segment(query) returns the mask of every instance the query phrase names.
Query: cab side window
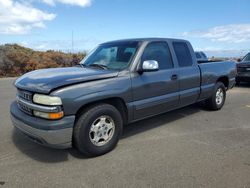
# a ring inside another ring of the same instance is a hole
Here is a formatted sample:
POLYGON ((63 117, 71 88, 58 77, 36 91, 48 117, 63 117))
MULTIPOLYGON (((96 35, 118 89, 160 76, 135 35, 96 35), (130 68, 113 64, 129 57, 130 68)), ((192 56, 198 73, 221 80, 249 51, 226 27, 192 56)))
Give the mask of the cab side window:
POLYGON ((165 42, 151 42, 153 43, 149 43, 145 49, 143 54, 142 57, 142 62, 148 60, 154 60, 158 62, 159 66, 159 70, 168 69, 173 68, 173 63, 171 54, 167 43, 165 42))

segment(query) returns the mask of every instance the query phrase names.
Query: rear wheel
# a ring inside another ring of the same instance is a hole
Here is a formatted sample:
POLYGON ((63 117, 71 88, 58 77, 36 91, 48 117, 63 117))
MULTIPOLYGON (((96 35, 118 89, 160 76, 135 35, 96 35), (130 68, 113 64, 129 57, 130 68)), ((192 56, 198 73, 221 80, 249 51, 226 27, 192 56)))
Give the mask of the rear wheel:
POLYGON ((220 110, 223 106, 225 102, 226 96, 226 89, 223 83, 221 82, 217 82, 219 83, 216 83, 214 91, 212 97, 207 100, 206 101, 206 105, 209 109, 214 110, 220 110))
POLYGON ((122 130, 122 118, 118 110, 114 106, 107 104, 100 104, 89 108, 79 116, 76 122, 74 129, 74 143, 77 149, 82 153, 88 156, 98 156, 106 153, 112 150, 117 144, 119 140, 122 130))

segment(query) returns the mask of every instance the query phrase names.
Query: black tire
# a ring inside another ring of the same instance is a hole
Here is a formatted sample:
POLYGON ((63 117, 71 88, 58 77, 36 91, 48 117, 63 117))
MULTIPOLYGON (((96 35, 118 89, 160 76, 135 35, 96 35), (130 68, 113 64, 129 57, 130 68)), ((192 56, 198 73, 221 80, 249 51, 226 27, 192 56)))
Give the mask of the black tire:
POLYGON ((236 85, 239 86, 240 85, 240 81, 236 79, 236 85))
POLYGON ((80 152, 87 156, 92 157, 102 155, 109 152, 114 149, 117 144, 122 133, 123 122, 122 119, 120 112, 113 106, 108 104, 99 104, 94 106, 90 107, 84 111, 79 115, 75 124, 74 131, 73 135, 74 145, 80 152), (111 118, 113 120, 114 128, 113 135, 110 139, 105 145, 99 146, 95 145, 91 139, 91 135, 90 130, 92 125, 96 120, 97 119, 102 116, 106 116, 111 118))
POLYGON ((225 102, 226 96, 226 90, 225 85, 221 82, 217 82, 215 86, 214 91, 212 97, 206 100, 206 106, 211 110, 220 110, 223 106, 225 102), (216 97, 216 93, 220 90, 221 90, 223 94, 223 97, 221 103, 218 103, 216 97))

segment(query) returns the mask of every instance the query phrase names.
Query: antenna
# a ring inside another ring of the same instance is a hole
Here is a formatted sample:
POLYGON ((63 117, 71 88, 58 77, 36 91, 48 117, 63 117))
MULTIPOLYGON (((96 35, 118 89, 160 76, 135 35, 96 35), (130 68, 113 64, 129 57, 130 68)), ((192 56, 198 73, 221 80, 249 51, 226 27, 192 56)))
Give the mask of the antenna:
POLYGON ((72 29, 72 54, 74 51, 74 31, 72 29))

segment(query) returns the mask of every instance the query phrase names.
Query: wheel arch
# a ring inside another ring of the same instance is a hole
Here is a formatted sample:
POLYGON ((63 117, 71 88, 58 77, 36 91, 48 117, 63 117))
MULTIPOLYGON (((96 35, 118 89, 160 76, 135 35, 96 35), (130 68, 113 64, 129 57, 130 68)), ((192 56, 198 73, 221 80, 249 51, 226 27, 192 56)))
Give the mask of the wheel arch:
POLYGON ((226 88, 227 90, 229 86, 229 80, 228 76, 222 76, 218 78, 217 81, 218 82, 222 82, 226 88))
POLYGON ((77 110, 76 114, 76 118, 78 118, 80 114, 81 114, 88 109, 99 104, 103 104, 103 103, 112 105, 113 106, 119 111, 122 117, 124 125, 128 123, 128 110, 127 106, 125 102, 122 98, 118 97, 109 97, 111 98, 107 98, 99 100, 92 101, 83 105, 77 110))

